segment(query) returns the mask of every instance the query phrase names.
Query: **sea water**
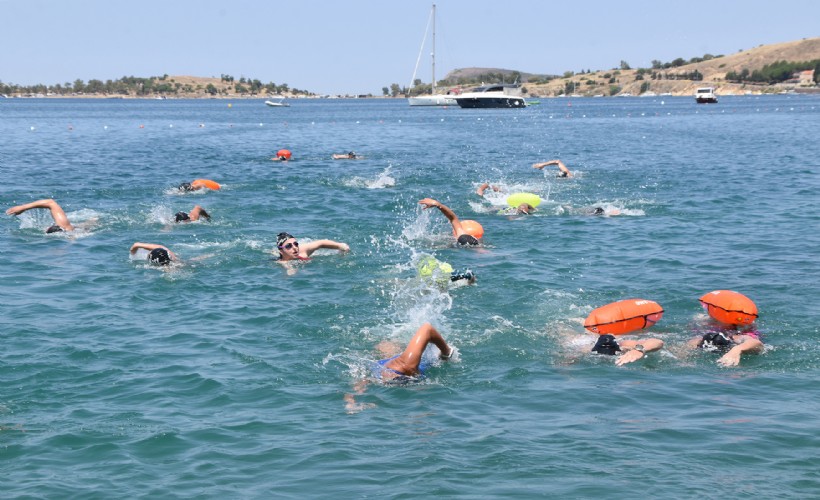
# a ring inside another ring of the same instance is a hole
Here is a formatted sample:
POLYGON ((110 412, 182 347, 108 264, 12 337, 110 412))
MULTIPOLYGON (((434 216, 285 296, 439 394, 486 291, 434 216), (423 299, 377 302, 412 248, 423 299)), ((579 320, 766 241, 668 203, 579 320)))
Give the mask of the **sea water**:
POLYGON ((540 105, 511 111, 408 107, 404 100, 295 100, 290 108, 267 108, 261 100, 0 100, 0 200, 4 208, 43 198, 56 198, 80 232, 44 235, 52 220, 45 209, 4 217, 0 226, 0 487, 3 497, 78 498, 463 497, 645 498, 812 497, 820 496, 818 403, 820 218, 818 214, 820 97, 792 95, 725 97, 717 105, 697 105, 691 97, 546 99, 540 105), (697 298, 715 289, 737 290, 756 301, 765 354, 744 356, 738 368, 721 368, 713 354, 689 351, 685 345, 707 322, 697 298), (666 348, 619 368, 613 358, 589 354, 594 338, 583 330, 583 319, 595 307, 626 298, 654 299, 666 310, 662 321, 641 335, 662 338, 666 348), (369 376, 381 342, 403 346, 424 321, 432 322, 459 352, 455 360, 435 363, 419 383, 385 386, 369 376), (351 245, 349 254, 320 249, 310 261, 288 268, 276 263, 276 234, 284 230, 304 242, 327 238, 351 245), (448 222, 436 209, 422 210, 417 200, 432 196, 486 230, 481 249, 455 249, 448 222), (477 274, 477 284, 450 289, 418 278, 415 265, 427 255, 477 274), (481 182, 543 198, 534 216, 512 217, 497 213, 504 194, 474 195, 481 182), (134 241, 168 245, 184 262, 165 270, 148 265, 143 252, 128 254, 134 241), (173 214, 201 205, 213 216, 209 223, 173 224, 173 214), (200 177, 222 183, 220 191, 181 192, 174 187, 200 177), (559 180, 555 167, 535 171, 531 163, 561 158, 575 175, 559 180), (333 162, 330 155, 352 150, 365 159, 333 162), (269 161, 283 147, 294 154, 287 163, 269 161), (596 206, 611 215, 589 216, 596 206))

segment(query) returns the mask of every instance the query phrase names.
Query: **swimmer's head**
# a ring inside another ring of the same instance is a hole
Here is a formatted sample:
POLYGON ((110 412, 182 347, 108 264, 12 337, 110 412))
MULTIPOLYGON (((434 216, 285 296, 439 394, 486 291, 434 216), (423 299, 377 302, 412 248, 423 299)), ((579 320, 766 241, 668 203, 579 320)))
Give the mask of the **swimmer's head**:
POLYGON ((568 172, 562 171, 558 173, 557 177, 561 177, 563 178, 568 177, 568 172))
POLYGON ((148 259, 152 264, 161 265, 166 265, 170 264, 171 260, 169 253, 165 248, 155 248, 149 252, 148 259))
POLYGON ((604 215, 605 213, 604 209, 600 207, 596 207, 592 213, 592 215, 604 215))
POLYGON ((190 215, 184 212, 177 212, 175 215, 175 222, 179 223, 180 222, 185 222, 190 221, 190 215))
POLYGON ((286 232, 282 232, 277 235, 277 247, 281 248, 285 243, 288 239, 295 239, 295 237, 290 234, 286 232))
POLYGON ((178 187, 179 190, 182 191, 192 191, 193 189, 193 187, 191 183, 181 183, 178 187))
POLYGON ((698 345, 699 348, 709 351, 714 351, 723 352, 728 351, 733 344, 732 340, 722 332, 711 332, 704 335, 698 345))
POLYGON ((527 203, 521 203, 517 208, 517 212, 521 214, 524 214, 529 215, 536 210, 533 206, 527 203))
POLYGON ((459 245, 466 246, 475 246, 479 245, 479 241, 475 237, 468 234, 463 234, 457 238, 457 242, 459 245))
POLYGON ((592 351, 600 354, 609 355, 614 355, 621 350, 614 336, 606 334, 608 335, 600 335, 595 345, 592 349, 592 351))
POLYGON ((57 232, 63 232, 64 230, 63 228, 58 225, 54 224, 46 229, 46 233, 49 234, 57 232))
POLYGON ((355 158, 356 156, 355 152, 351 151, 348 153, 348 157, 351 158, 355 158))

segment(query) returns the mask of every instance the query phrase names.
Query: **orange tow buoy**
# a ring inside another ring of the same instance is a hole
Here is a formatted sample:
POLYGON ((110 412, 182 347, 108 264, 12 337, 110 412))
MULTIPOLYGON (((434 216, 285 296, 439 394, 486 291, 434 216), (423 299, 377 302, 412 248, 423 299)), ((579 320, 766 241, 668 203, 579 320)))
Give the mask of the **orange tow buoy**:
POLYGON ((277 153, 277 157, 280 158, 284 158, 288 160, 291 159, 292 155, 291 151, 286 149, 280 149, 277 153))
POLYGON ((699 300, 704 308, 712 318, 720 322, 732 325, 748 325, 754 322, 758 316, 758 311, 757 307, 753 301, 741 293, 729 290, 716 290, 703 295, 699 300))
POLYGON ((477 221, 471 220, 461 220, 460 222, 462 227, 466 233, 478 239, 482 238, 484 232, 483 228, 477 221))
POLYGON ((220 184, 212 180, 204 179, 197 179, 191 182, 191 186, 195 189, 203 188, 204 187, 213 190, 218 190, 222 187, 220 184))
POLYGON ((593 310, 585 320, 584 327, 594 333, 618 335, 626 334, 636 330, 648 328, 661 319, 664 311, 662 307, 654 301, 642 299, 628 299, 611 303, 593 310))

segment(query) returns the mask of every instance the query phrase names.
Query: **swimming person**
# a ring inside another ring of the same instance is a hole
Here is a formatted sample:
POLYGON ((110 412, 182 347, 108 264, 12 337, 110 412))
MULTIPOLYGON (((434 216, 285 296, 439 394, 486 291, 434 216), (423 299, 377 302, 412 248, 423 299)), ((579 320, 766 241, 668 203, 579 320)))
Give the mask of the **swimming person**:
POLYGON ((49 227, 45 230, 46 233, 63 232, 68 232, 76 229, 70 222, 61 206, 54 199, 44 199, 12 207, 6 210, 6 215, 18 215, 35 208, 49 208, 54 224, 49 227))
MULTIPOLYGON (((502 212, 506 215, 515 215, 519 214, 530 215, 538 209, 528 203, 521 203, 514 207, 503 207, 502 212), (511 213, 506 213, 509 211, 514 211, 511 213)), ((502 192, 501 188, 485 182, 476 190, 476 194, 484 199, 484 192, 489 188, 496 192, 502 192)))
POLYGON ((467 233, 461 222, 456 215, 450 208, 435 200, 430 198, 424 198, 417 203, 421 204, 424 210, 433 207, 438 208, 452 224, 453 231, 459 245, 463 245, 474 246, 479 245, 479 240, 475 237, 467 233))
POLYGON ((161 266, 169 265, 173 261, 177 261, 178 259, 176 255, 169 249, 163 245, 135 242, 130 249, 130 253, 133 255, 140 249, 148 250, 148 254, 147 258, 150 263, 161 266))
POLYGON ((196 191, 201 189, 206 188, 213 190, 218 190, 221 188, 220 184, 208 179, 197 179, 189 183, 185 182, 180 184, 178 187, 179 190, 185 192, 196 191))
POLYGON ((175 222, 178 223, 182 222, 183 223, 198 221, 200 217, 204 217, 205 219, 210 220, 210 216, 203 208, 196 204, 193 209, 188 213, 180 211, 175 214, 175 222))
POLYGON ((332 155, 332 159, 336 160, 347 159, 361 159, 365 157, 358 155, 355 152, 351 151, 345 154, 334 154, 332 155))
POLYGON ((278 233, 277 240, 277 246, 279 253, 279 262, 285 262, 299 260, 309 260, 311 255, 318 249, 323 248, 335 249, 347 253, 350 249, 347 244, 326 239, 314 241, 300 245, 296 238, 286 232, 278 233))
MULTIPOLYGON (((436 329, 428 322, 426 322, 417 329, 404 351, 394 356, 374 362, 371 371, 374 377, 381 382, 389 384, 404 384, 421 380, 428 367, 422 357, 429 343, 434 345, 439 349, 438 358, 446 361, 457 358, 457 350, 448 344, 436 329)), ((354 393, 346 393, 343 398, 347 413, 356 413, 362 410, 375 407, 375 403, 356 403, 355 396, 364 394, 368 381, 366 377, 354 383, 354 393)), ((391 342, 381 342, 378 347, 381 353, 387 352, 387 343, 393 348, 391 354, 397 346, 391 342)))
POLYGON ((546 162, 538 163, 533 164, 532 167, 536 169, 542 170, 544 167, 552 165, 557 165, 559 169, 558 177, 567 178, 572 176, 571 172, 562 161, 558 159, 554 159, 546 162))
POLYGON ((600 335, 592 351, 604 355, 613 355, 620 354, 615 364, 619 366, 639 360, 646 356, 646 353, 656 351, 662 348, 664 344, 660 339, 654 338, 648 338, 640 340, 631 340, 623 339, 617 342, 614 335, 607 334, 600 335))
POLYGON ((703 335, 692 339, 688 343, 689 348, 698 348, 707 351, 714 351, 723 354, 716 362, 727 367, 737 366, 740 362, 742 354, 748 353, 759 354, 765 350, 765 346, 760 339, 758 331, 751 329, 739 331, 736 327, 722 326, 720 328, 710 331, 703 335))
POLYGON ((454 348, 450 347, 438 331, 427 321, 418 328, 403 352, 389 358, 378 361, 374 370, 383 381, 406 381, 423 376, 427 366, 422 363, 422 356, 429 343, 439 348, 439 358, 443 360, 449 360, 454 353, 454 348))

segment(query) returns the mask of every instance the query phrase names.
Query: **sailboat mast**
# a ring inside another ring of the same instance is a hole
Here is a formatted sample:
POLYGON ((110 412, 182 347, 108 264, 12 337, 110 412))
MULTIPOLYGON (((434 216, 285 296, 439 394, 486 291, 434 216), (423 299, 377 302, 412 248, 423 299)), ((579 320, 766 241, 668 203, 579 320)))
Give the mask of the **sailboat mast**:
POLYGON ((435 64, 435 20, 436 16, 435 15, 436 6, 437 5, 433 4, 432 9, 432 83, 431 94, 435 95, 436 91, 435 64))

